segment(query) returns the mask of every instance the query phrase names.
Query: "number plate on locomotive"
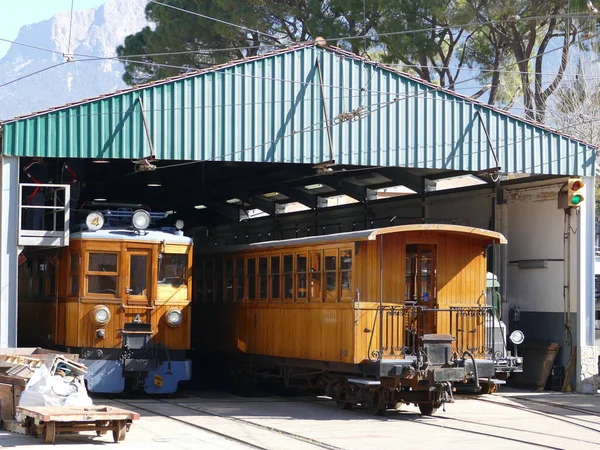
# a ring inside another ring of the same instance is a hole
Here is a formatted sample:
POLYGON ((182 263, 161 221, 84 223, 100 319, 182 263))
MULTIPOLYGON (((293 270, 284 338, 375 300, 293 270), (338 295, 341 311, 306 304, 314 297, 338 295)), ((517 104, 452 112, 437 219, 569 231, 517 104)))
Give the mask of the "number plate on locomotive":
POLYGON ((159 386, 157 387, 162 387, 163 385, 163 377, 158 375, 155 375, 154 378, 154 385, 159 386))

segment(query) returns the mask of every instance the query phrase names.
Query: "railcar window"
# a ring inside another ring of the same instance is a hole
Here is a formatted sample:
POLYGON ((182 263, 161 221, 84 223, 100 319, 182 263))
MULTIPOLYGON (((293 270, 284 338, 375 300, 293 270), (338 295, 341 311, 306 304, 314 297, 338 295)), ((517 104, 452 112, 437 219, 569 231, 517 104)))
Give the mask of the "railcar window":
POLYGON ((256 300, 256 262, 255 258, 248 258, 247 261, 247 272, 246 270, 248 280, 247 284, 248 288, 248 292, 247 296, 248 300, 256 300))
POLYGON ((406 263, 405 286, 405 299, 408 301, 428 303, 429 302, 435 302, 436 296, 435 265, 435 246, 428 244, 411 244, 406 246, 406 263))
POLYGON ((284 289, 283 298, 286 299, 293 299, 293 255, 284 255, 283 258, 284 284, 283 289, 284 289))
POLYGON ((103 294, 116 296, 118 289, 118 253, 94 253, 90 252, 88 256, 87 293, 96 294, 103 294))
POLYGON ((228 258, 225 262, 225 298, 227 302, 232 302, 234 295, 234 279, 233 260, 228 258))
POLYGON ((204 293, 205 284, 204 261, 199 261, 194 263, 194 281, 195 285, 196 301, 201 302, 205 302, 205 291, 204 293))
POLYGON ((322 260, 321 255, 322 255, 321 251, 309 251, 310 269, 310 301, 322 301, 322 270, 321 266, 322 260))
POLYGON ((183 254, 168 254, 164 253, 159 255, 158 282, 159 285, 169 285, 177 287, 187 284, 187 255, 183 254))
POLYGON ((296 298, 303 300, 307 298, 307 258, 306 254, 296 254, 296 272, 297 276, 296 285, 296 298))
POLYGON ((339 254, 340 258, 339 265, 340 263, 340 282, 341 294, 340 296, 341 300, 353 300, 352 285, 352 250, 348 249, 341 249, 339 254))
POLYGON ((268 288, 268 284, 267 271, 268 261, 267 257, 259 257, 258 260, 258 268, 259 280, 258 284, 259 292, 259 299, 263 300, 267 300, 268 288))
POLYGON ((223 267, 223 261, 218 259, 215 263, 215 302, 224 302, 223 293, 224 276, 223 267))
POLYGON ((211 260, 206 262, 205 271, 205 280, 206 290, 205 288, 206 296, 206 301, 214 301, 214 261, 211 260))
POLYGON ((338 301, 337 280, 338 276, 337 257, 337 249, 335 250, 329 250, 325 252, 325 267, 326 289, 326 301, 338 301))
POLYGON ((244 297, 244 260, 239 257, 236 261, 236 301, 243 301, 244 297))
POLYGON ((271 259, 270 273, 271 279, 271 300, 280 300, 280 256, 272 256, 271 259))
POLYGON ((147 255, 130 254, 130 283, 128 293, 130 295, 141 296, 147 294, 147 286, 148 264, 147 255))

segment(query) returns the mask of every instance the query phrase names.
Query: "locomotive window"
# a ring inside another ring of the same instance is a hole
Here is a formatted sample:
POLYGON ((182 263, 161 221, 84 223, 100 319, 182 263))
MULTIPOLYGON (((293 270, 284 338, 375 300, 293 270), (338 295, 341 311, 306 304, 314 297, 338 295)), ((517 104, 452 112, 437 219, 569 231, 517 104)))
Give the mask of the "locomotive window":
POLYGON ((73 253, 71 254, 70 263, 70 273, 79 272, 80 264, 80 257, 79 253, 73 253))
POLYGON ((246 270, 248 280, 247 284, 248 288, 248 292, 247 296, 248 300, 256 300, 256 262, 255 258, 248 258, 247 261, 247 272, 246 270))
POLYGON ((98 294, 102 294, 116 296, 118 291, 118 253, 89 253, 88 258, 87 289, 87 293, 98 294))
POLYGON ((325 252, 325 267, 326 289, 326 301, 338 301, 337 282, 337 250, 330 250, 325 252))
POLYGON ((340 284, 341 294, 340 296, 341 300, 353 300, 352 291, 352 250, 348 249, 342 249, 339 254, 340 274, 340 284))
POLYGON ((79 291, 79 282, 80 260, 80 255, 77 251, 77 253, 72 253, 70 259, 70 294, 77 294, 79 291))
POLYGON ((259 279, 258 283, 259 291, 259 299, 264 300, 262 299, 267 299, 268 282, 267 275, 267 271, 268 261, 267 257, 259 257, 258 260, 258 267, 259 279))
POLYGON ((159 255, 158 270, 158 285, 169 285, 177 287, 187 284, 187 255, 183 254, 168 254, 164 253, 159 255))
POLYGON ((46 270, 46 266, 47 264, 45 258, 37 258, 37 285, 35 288, 35 295, 39 297, 45 296, 46 292, 45 293, 46 270))
POLYGON ((225 298, 227 302, 232 302, 234 294, 234 281, 233 260, 228 258, 225 262, 225 298))
POLYGON ((148 272, 147 259, 147 255, 130 254, 130 282, 128 294, 137 296, 146 295, 147 291, 147 278, 148 272))
POLYGON ((310 271, 310 300, 321 301, 322 297, 322 282, 321 259, 321 251, 309 251, 310 271))
POLYGON ((272 256, 271 259, 270 273, 271 279, 271 299, 276 300, 280 298, 280 256, 272 256))
POLYGON ((296 272, 297 276, 296 285, 296 299, 307 299, 307 258, 306 254, 296 254, 296 272))
POLYGON ((284 283, 283 290, 284 288, 283 297, 285 299, 293 299, 293 255, 283 255, 283 273, 284 271, 283 279, 284 283))
POLYGON ((236 259, 236 301, 243 301, 244 297, 244 260, 240 258, 241 259, 236 259))
POLYGON ((51 258, 49 258, 49 263, 47 267, 48 287, 47 296, 54 298, 56 294, 56 267, 53 263, 51 258))

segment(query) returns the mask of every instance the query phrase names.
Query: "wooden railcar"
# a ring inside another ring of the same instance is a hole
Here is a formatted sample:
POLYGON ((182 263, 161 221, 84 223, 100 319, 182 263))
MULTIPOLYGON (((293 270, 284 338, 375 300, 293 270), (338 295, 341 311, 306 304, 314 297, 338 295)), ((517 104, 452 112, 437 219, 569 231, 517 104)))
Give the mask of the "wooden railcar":
MULTIPOLYGON (((88 368, 86 379, 88 389, 93 392, 110 393, 122 392, 128 386, 142 388, 149 393, 171 393, 177 390, 178 382, 191 378, 191 361, 185 357, 190 345, 193 240, 174 228, 146 229, 152 218, 148 212, 141 210, 145 226, 137 227, 131 224, 135 211, 130 208, 117 207, 113 210, 95 211, 91 222, 106 219, 105 225, 71 233, 69 246, 58 249, 28 247, 24 250, 19 267, 19 345, 51 347, 79 354, 81 360, 88 368)), ((93 205, 99 208, 108 206, 93 205)))
POLYGON ((195 303, 196 319, 194 333, 198 348, 226 356, 239 383, 251 377, 279 377, 289 384, 302 380, 323 388, 344 407, 362 403, 378 413, 401 402, 417 403, 424 414, 432 414, 442 403, 452 401, 453 384, 471 382, 478 386, 494 375, 494 333, 489 331, 491 310, 486 301, 486 247, 507 242, 500 233, 457 225, 420 224, 227 247, 197 252, 195 268, 195 303))

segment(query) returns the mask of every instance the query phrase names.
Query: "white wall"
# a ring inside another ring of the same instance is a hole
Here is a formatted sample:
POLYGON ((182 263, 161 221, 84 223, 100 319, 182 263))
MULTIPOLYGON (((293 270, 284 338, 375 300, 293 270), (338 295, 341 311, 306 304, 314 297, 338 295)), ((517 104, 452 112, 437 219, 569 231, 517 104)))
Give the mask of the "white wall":
MULTIPOLYGON (((506 236, 508 241, 507 256, 507 300, 511 309, 518 309, 522 311, 555 312, 564 312, 563 288, 564 284, 564 226, 565 214, 563 210, 558 208, 558 193, 564 181, 554 182, 553 184, 534 187, 523 187, 506 190, 508 225, 506 236), (537 269, 519 269, 519 260, 547 260, 548 267, 537 269)), ((577 312, 576 288, 571 290, 571 312, 577 312)), ((576 236, 571 235, 572 253, 574 260, 576 253, 576 236)), ((576 228, 574 216, 572 228, 576 228)), ((576 280, 572 280, 575 288, 576 280)))

